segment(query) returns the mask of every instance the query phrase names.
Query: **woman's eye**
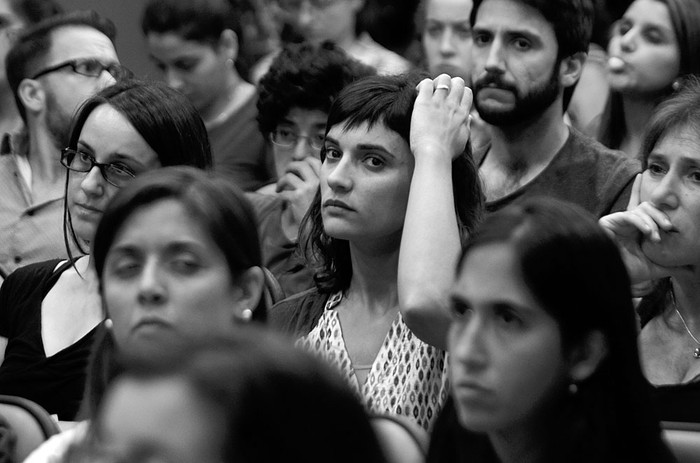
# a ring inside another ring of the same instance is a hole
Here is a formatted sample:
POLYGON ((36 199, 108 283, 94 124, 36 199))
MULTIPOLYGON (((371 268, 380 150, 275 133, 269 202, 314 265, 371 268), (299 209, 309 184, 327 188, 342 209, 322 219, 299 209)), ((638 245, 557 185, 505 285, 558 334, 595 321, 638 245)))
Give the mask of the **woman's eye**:
POLYGON ((643 35, 646 40, 651 43, 656 44, 660 43, 663 41, 663 37, 659 32, 658 30, 654 29, 650 29, 645 31, 643 35))
POLYGON ((342 153, 338 150, 334 148, 330 147, 325 147, 323 151, 324 151, 324 153, 325 159, 334 160, 340 159, 342 157, 342 153))
POLYGON ((369 166, 373 168, 375 168, 382 167, 385 163, 383 159, 379 157, 375 156, 369 156, 365 157, 364 162, 369 166))
POLYGON ((111 273, 116 277, 124 279, 132 277, 138 274, 140 268, 140 264, 136 259, 129 257, 125 257, 123 258, 119 258, 110 264, 109 267, 111 269, 111 273))
POLYGON ((195 272, 201 267, 195 259, 187 257, 173 258, 170 263, 171 268, 178 273, 187 275, 195 272))
POLYGON ((496 315, 498 323, 503 326, 510 329, 516 328, 520 328, 523 323, 522 319, 518 316, 512 308, 506 307, 502 307, 496 309, 496 315))
POLYGON ((650 173, 654 175, 658 175, 663 174, 665 170, 664 170, 663 166, 653 163, 648 165, 647 169, 650 173))
POLYGON ((455 319, 463 319, 469 315, 472 311, 472 307, 468 303, 460 301, 453 301, 451 308, 451 313, 455 319))
POLYGON ((490 40, 490 36, 488 34, 482 33, 473 33, 473 41, 474 45, 483 45, 487 44, 490 40))
POLYGON ((521 51, 525 51, 530 49, 531 47, 530 43, 528 40, 520 38, 513 41, 514 46, 519 50, 521 51))
POLYGON ((614 27, 614 30, 616 34, 622 36, 626 34, 631 28, 632 26, 630 22, 621 20, 616 23, 614 27))
POLYGON ((695 182, 700 183, 700 171, 693 171, 695 172, 691 172, 689 176, 693 182, 695 182))

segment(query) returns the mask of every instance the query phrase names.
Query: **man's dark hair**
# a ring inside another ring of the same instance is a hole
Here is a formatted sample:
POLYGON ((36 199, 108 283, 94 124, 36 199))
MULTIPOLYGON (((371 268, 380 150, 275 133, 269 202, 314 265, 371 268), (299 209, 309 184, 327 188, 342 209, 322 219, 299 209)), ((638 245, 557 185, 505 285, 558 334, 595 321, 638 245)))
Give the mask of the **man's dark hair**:
POLYGON ((52 16, 63 13, 63 8, 54 0, 10 0, 9 3, 10 7, 15 14, 20 17, 25 24, 30 25, 37 23, 52 16))
POLYGON ((91 10, 77 11, 53 16, 39 22, 26 30, 19 36, 7 55, 5 63, 8 82, 15 98, 18 110, 26 124, 26 111, 19 97, 18 88, 23 79, 27 78, 37 72, 44 62, 51 49, 52 43, 52 33, 57 29, 68 26, 83 26, 90 27, 104 34, 114 43, 116 35, 116 29, 113 23, 108 19, 91 10))

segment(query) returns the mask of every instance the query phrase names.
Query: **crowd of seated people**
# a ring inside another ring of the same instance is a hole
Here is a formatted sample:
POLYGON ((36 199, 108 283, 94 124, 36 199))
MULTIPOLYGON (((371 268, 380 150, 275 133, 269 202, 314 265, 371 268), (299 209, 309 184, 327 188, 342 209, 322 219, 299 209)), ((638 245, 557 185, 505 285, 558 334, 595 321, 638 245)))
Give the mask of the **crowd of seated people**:
POLYGON ((342 462, 675 462, 679 453, 662 435, 667 422, 700 423, 700 247, 700 0, 630 0, 603 5, 593 0, 428 0, 409 2, 416 32, 415 46, 391 50, 361 26, 378 4, 357 0, 148 0, 139 19, 145 52, 162 72, 159 80, 126 70, 116 54, 114 23, 94 11, 67 11, 52 1, 0 0, 0 99, 14 107, 0 111, 0 394, 28 398, 51 415, 63 429, 30 453, 27 463, 112 461, 217 462, 337 461, 342 462))

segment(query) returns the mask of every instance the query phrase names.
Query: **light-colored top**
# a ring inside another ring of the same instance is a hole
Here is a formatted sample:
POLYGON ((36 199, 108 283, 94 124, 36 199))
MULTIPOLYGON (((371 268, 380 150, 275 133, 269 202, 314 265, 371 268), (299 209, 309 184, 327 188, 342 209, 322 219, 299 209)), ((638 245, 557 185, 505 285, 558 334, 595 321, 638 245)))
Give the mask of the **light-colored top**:
POLYGON ((342 299, 342 292, 335 294, 328 299, 323 313, 317 324, 308 334, 297 341, 297 345, 319 356, 339 371, 364 404, 368 412, 397 414, 410 418, 425 429, 430 429, 447 397, 448 391, 447 360, 445 352, 427 344, 418 339, 405 324, 400 313, 393 322, 371 367, 364 384, 360 385, 355 374, 355 370, 346 347, 338 313, 335 308, 342 299))
POLYGON ((0 148, 0 271, 3 277, 21 266, 54 258, 66 258, 66 253, 63 236, 63 194, 41 202, 34 202, 30 186, 30 174, 27 158, 27 143, 23 134, 11 136, 5 133, 0 148))

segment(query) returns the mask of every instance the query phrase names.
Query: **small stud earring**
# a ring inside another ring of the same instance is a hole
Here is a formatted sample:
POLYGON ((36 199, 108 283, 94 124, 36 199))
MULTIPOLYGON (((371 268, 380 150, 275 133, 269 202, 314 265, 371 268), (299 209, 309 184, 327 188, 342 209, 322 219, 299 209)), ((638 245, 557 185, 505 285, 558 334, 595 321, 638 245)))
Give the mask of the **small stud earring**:
POLYGON ((673 91, 677 91, 680 89, 681 85, 681 84, 680 80, 676 79, 677 80, 674 80, 671 86, 673 90, 673 91))
POLYGON ((578 387, 576 383, 572 382, 568 385, 568 391, 570 394, 571 395, 576 395, 578 391, 578 387))
POLYGON ((105 329, 110 330, 113 328, 113 323, 111 319, 109 318, 108 318, 104 320, 104 325, 105 329))
POLYGON ((253 315, 253 311, 251 309, 245 308, 241 313, 239 317, 238 317, 240 321, 244 322, 248 322, 251 321, 253 315))

